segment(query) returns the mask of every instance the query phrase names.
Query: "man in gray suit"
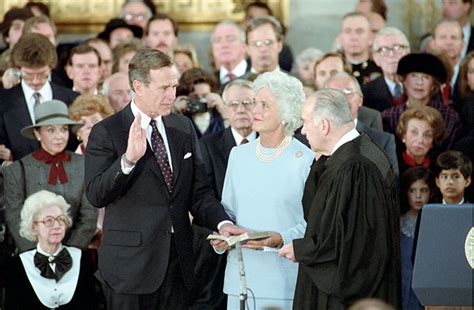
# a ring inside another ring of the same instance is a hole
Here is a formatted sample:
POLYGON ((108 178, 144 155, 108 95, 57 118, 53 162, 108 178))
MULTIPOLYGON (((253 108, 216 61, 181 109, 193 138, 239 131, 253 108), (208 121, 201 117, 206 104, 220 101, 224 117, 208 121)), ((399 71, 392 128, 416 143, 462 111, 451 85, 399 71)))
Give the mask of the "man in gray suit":
POLYGON ((366 133, 378 146, 382 148, 389 159, 390 163, 395 174, 398 178, 398 164, 396 150, 395 137, 391 134, 367 126, 364 122, 360 121, 359 114, 360 109, 363 103, 363 95, 359 84, 354 77, 344 72, 340 72, 333 76, 326 81, 325 86, 327 88, 331 88, 341 90, 346 96, 350 105, 351 112, 356 126, 356 130, 360 133, 366 133))

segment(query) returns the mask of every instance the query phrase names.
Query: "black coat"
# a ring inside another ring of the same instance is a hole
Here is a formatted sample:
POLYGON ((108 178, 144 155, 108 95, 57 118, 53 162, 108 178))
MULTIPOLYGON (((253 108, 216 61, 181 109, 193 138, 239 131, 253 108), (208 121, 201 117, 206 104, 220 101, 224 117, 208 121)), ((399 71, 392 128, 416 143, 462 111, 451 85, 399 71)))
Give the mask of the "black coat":
POLYGON ((299 269, 293 309, 345 309, 359 299, 372 297, 382 299, 399 309, 401 288, 400 279, 400 263, 399 218, 397 184, 387 158, 377 146, 364 134, 357 138, 344 144, 329 157, 321 157, 313 166, 305 185, 303 205, 307 227, 304 238, 294 240, 293 245, 296 260, 299 264, 299 269))
MULTIPOLYGON (((3 144, 10 149, 14 160, 19 159, 36 150, 40 147, 38 141, 24 137, 20 133, 21 129, 25 127, 33 124, 29 112, 21 84, 11 88, 0 92, 0 144, 3 144)), ((79 94, 67 88, 51 83, 53 99, 57 99, 62 101, 69 106, 79 94)), ((72 134, 70 137, 67 149, 73 151, 77 146, 77 141, 72 134)))
POLYGON ((169 146, 173 171, 173 192, 169 194, 158 164, 148 143, 146 152, 136 165, 130 174, 124 174, 121 169, 121 157, 126 151, 129 131, 134 118, 129 104, 121 111, 95 125, 90 134, 85 162, 86 180, 86 192, 89 200, 95 207, 107 207, 103 227, 104 236, 99 253, 99 264, 98 277, 117 293, 132 294, 150 294, 156 291, 162 284, 167 271, 170 254, 170 242, 173 234, 180 266, 185 284, 190 291, 193 286, 194 259, 192 247, 193 233, 189 219, 188 212, 210 229, 217 230, 217 224, 229 218, 207 184, 205 168, 201 156, 192 123, 188 118, 173 114, 163 117, 163 121, 169 146))

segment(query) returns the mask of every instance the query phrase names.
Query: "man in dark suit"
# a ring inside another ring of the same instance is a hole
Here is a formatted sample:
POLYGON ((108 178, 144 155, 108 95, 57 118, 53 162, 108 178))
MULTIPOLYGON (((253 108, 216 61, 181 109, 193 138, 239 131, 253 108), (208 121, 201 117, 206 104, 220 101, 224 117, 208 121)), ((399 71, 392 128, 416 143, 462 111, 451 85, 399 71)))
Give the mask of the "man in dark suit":
MULTIPOLYGON (((69 89, 54 84, 48 81, 52 68, 54 68, 57 62, 57 57, 54 45, 44 36, 39 34, 30 33, 23 35, 14 48, 12 52, 12 62, 13 66, 20 69, 21 77, 21 83, 11 89, 1 91, 0 96, 0 161, 10 161, 19 159, 28 154, 38 149, 39 143, 30 139, 25 138, 20 135, 20 130, 34 123, 34 111, 35 107, 43 102, 53 99, 57 99, 62 101, 69 105, 79 95, 69 89)), ((69 143, 68 148, 70 150, 75 146, 69 143)), ((75 144, 77 147, 77 140, 75 144)))
MULTIPOLYGON (((218 200, 221 200, 225 176, 230 152, 234 146, 247 143, 255 139, 257 135, 252 129, 252 100, 254 96, 251 82, 240 79, 234 79, 227 84, 222 94, 230 126, 223 131, 205 136, 200 139, 200 143, 204 162, 207 172, 207 177, 218 200)), ((223 286, 226 263, 226 255, 217 255, 205 239, 212 231, 200 226, 198 222, 192 222, 196 235, 194 242, 194 249, 197 259, 195 271, 198 287, 197 298, 192 309, 220 309, 225 310, 227 306, 227 299, 223 291, 223 286)))
POLYGON ((356 125, 356 130, 360 133, 366 133, 379 147, 383 149, 389 160, 395 175, 398 175, 399 170, 396 149, 395 138, 393 134, 386 133, 368 126, 364 123, 360 121, 359 114, 361 110, 364 99, 361 91, 360 86, 355 78, 344 72, 343 73, 339 73, 330 78, 326 83, 326 87, 340 90, 345 94, 350 106, 353 119, 356 125))
POLYGON ((472 7, 472 0, 452 0, 448 1, 442 1, 442 9, 443 17, 449 19, 453 20, 457 20, 463 29, 463 34, 464 46, 460 58, 463 59, 468 52, 474 49, 474 27, 472 27, 470 20, 470 14, 472 7))
POLYGON ((375 37, 372 49, 373 58, 376 64, 381 68, 383 75, 368 83, 362 85, 362 91, 364 95, 364 105, 382 112, 384 110, 403 103, 406 99, 403 95, 403 85, 397 74, 398 62, 402 57, 410 52, 410 47, 408 39, 402 31, 394 27, 385 27, 380 30, 375 37))
POLYGON ((229 20, 225 20, 216 25, 212 34, 211 40, 212 48, 212 54, 216 63, 220 65, 218 70, 215 73, 220 88, 222 91, 224 87, 229 81, 242 76, 250 70, 250 63, 245 59, 246 55, 245 31, 240 26, 234 22, 229 20))
POLYGON ((130 83, 135 95, 131 103, 121 111, 94 126, 89 138, 85 167, 88 200, 96 207, 107 207, 103 226, 104 236, 99 255, 99 267, 97 275, 103 286, 109 309, 187 309, 192 301, 193 276, 194 264, 192 246, 193 233, 188 213, 212 230, 228 235, 245 232, 233 225, 207 184, 206 174, 193 127, 189 119, 170 113, 175 97, 178 82, 170 57, 158 50, 145 48, 138 51, 129 64, 130 83))

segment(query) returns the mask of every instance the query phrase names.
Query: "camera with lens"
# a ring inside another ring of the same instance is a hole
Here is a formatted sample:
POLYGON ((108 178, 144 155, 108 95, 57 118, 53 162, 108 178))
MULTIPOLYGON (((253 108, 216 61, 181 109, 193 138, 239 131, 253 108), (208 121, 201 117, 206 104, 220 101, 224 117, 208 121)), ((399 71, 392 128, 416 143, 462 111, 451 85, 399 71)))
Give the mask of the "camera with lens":
POLYGON ((192 114, 199 113, 203 113, 208 111, 207 102, 208 101, 204 98, 190 98, 187 104, 187 107, 188 113, 192 114))

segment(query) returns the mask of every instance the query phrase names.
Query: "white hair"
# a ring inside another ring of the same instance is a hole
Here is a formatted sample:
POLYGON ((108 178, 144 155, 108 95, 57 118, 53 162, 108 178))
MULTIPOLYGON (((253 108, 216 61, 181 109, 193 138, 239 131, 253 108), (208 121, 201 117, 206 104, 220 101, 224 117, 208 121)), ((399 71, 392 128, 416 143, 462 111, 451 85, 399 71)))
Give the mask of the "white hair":
POLYGON ((384 27, 377 32, 374 39, 372 47, 372 52, 376 52, 379 47, 377 44, 377 40, 381 37, 386 36, 399 36, 402 40, 404 45, 410 50, 410 44, 406 35, 399 29, 395 27, 384 27))
POLYGON ((286 123, 285 130, 285 136, 292 136, 295 130, 302 126, 301 116, 302 108, 305 100, 305 96, 302 83, 297 79, 287 74, 280 71, 274 71, 272 72, 267 72, 259 75, 253 84, 253 89, 255 93, 260 89, 264 87, 268 88, 273 95, 277 98, 277 103, 280 114, 281 120, 286 123))
POLYGON ((28 240, 33 241, 37 241, 37 236, 33 228, 35 220, 38 220, 38 215, 45 209, 52 206, 58 207, 62 212, 65 217, 66 215, 67 221, 66 228, 69 228, 72 224, 72 220, 68 213, 70 206, 61 195, 58 195, 49 191, 42 190, 31 195, 25 200, 21 213, 21 218, 19 234, 28 240))
POLYGON ((252 82, 244 79, 236 78, 238 79, 234 79, 228 83, 226 85, 222 93, 222 98, 225 103, 227 100, 227 95, 228 89, 229 89, 234 86, 242 88, 246 88, 250 90, 252 90, 252 82))
POLYGON ((245 31, 240 25, 233 21, 229 20, 225 20, 220 22, 214 27, 214 29, 211 35, 211 43, 213 42, 214 38, 214 33, 217 28, 221 26, 232 26, 236 28, 238 30, 239 34, 239 38, 241 42, 245 43, 246 41, 246 35, 245 31))
POLYGON ((313 112, 315 119, 319 120, 325 118, 337 127, 341 127, 348 123, 353 122, 353 120, 348 100, 343 92, 339 90, 330 88, 326 88, 317 91, 310 97, 316 98, 314 107, 313 112))
POLYGON ((324 84, 324 88, 330 88, 328 86, 330 82, 341 79, 347 79, 351 80, 354 86, 354 90, 358 95, 363 96, 363 94, 359 83, 356 78, 352 75, 347 73, 348 72, 339 72, 328 78, 324 84))

